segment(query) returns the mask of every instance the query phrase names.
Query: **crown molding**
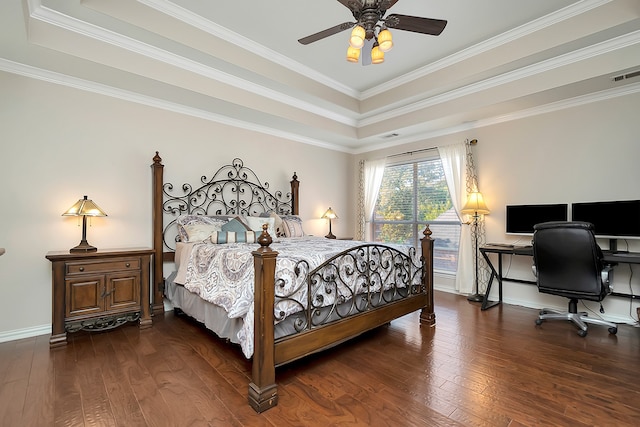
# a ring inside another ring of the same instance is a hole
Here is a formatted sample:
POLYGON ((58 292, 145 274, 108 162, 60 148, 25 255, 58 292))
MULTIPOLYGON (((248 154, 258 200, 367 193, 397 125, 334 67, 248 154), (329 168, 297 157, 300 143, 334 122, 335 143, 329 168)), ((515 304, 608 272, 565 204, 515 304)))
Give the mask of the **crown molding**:
POLYGON ((359 127, 375 124, 382 121, 391 119, 426 108, 507 84, 585 60, 617 50, 632 46, 640 43, 640 30, 621 36, 547 60, 458 88, 445 93, 406 105, 391 106, 391 110, 365 115, 358 122, 359 127))
POLYGON ((99 41, 202 76, 231 86, 281 103, 350 126, 356 126, 356 120, 332 110, 320 107, 314 104, 255 83, 239 77, 202 64, 151 45, 86 22, 43 6, 41 0, 28 0, 29 14, 31 18, 99 41))
POLYGON ((470 130, 522 119, 550 113, 616 98, 640 93, 640 83, 634 83, 622 87, 609 89, 554 102, 547 104, 492 117, 437 130, 418 134, 394 140, 393 143, 386 142, 359 149, 352 150, 352 154, 359 154, 430 139, 437 137, 444 136, 470 130))
POLYGON ((350 152, 347 148, 316 139, 270 127, 234 118, 204 110, 121 89, 71 76, 0 58, 0 70, 19 75, 80 90, 123 100, 172 112, 202 119, 221 124, 256 132, 335 151, 350 152))
POLYGON ((119 99, 194 117, 234 127, 252 131, 326 149, 352 154, 359 154, 456 133, 471 129, 483 127, 571 108, 618 97, 640 93, 640 83, 635 83, 623 86, 548 104, 476 121, 433 131, 420 133, 412 136, 365 147, 352 149, 296 134, 249 122, 159 99, 77 78, 59 73, 0 58, 0 70, 14 74, 47 82, 119 99))
POLYGON ((370 89, 362 92, 359 98, 362 101, 409 83, 438 71, 469 59, 544 29, 550 26, 564 21, 609 3, 614 0, 583 0, 513 29, 455 53, 435 62, 370 89))
POLYGON ((283 66, 346 95, 357 99, 361 93, 327 76, 288 57, 270 49, 258 43, 198 15, 189 10, 177 5, 169 0, 138 0, 138 2, 178 20, 237 46, 278 65, 283 66))

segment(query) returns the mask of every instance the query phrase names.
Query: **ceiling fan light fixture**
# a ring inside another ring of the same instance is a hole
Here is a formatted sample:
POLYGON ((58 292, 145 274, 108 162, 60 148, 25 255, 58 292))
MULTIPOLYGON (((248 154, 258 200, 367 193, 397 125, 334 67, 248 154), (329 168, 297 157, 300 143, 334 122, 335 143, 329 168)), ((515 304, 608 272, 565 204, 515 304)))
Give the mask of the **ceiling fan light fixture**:
POLYGON ((379 44, 376 42, 373 47, 371 53, 371 60, 372 64, 379 64, 384 62, 384 52, 379 48, 379 44))
POLYGON ((360 49, 356 49, 350 46, 349 46, 347 51, 347 55, 346 58, 348 62, 352 62, 357 63, 359 60, 360 53, 360 49))
POLYGON ((379 44, 379 48, 381 52, 386 52, 392 49, 393 45, 392 36, 391 32, 387 29, 383 29, 378 35, 377 39, 379 44))
POLYGON ((365 30, 361 25, 356 25, 353 29, 349 41, 350 46, 356 49, 360 49, 364 45, 364 41, 366 34, 365 30))

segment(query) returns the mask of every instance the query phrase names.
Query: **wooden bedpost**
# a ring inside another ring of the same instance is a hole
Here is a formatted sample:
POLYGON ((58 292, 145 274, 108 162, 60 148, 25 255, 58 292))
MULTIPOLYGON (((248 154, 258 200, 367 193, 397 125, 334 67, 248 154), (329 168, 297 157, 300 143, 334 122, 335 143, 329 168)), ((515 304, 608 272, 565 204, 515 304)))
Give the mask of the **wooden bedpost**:
POLYGON ((153 247, 154 251, 153 262, 152 312, 164 312, 163 297, 164 278, 163 267, 163 219, 162 206, 163 170, 164 166, 157 150, 151 166, 153 175, 153 198, 152 202, 153 210, 153 247))
POLYGON ((295 172, 290 182, 291 186, 292 202, 292 215, 299 215, 299 183, 296 172, 295 172))
POLYGON ((249 386, 248 400, 253 409, 260 413, 278 404, 277 386, 275 382, 274 306, 275 296, 275 280, 276 258, 278 253, 267 246, 272 243, 272 239, 266 230, 267 226, 265 223, 262 234, 257 239, 261 246, 258 250, 252 252, 254 257, 255 286, 254 291, 254 350, 252 366, 252 380, 249 386))
POLYGON ((434 241, 431 237, 432 232, 428 224, 423 232, 424 238, 421 239, 421 245, 423 264, 423 273, 422 284, 428 295, 428 299, 427 306, 422 309, 420 316, 420 323, 424 325, 434 326, 436 321, 434 308, 433 289, 433 255, 434 241))

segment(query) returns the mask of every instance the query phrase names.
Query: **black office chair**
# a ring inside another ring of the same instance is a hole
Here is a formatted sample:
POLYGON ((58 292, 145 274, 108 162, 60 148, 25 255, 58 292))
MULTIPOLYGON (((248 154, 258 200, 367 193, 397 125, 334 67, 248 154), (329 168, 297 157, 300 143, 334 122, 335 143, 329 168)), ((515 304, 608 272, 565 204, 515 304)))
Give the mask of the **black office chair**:
POLYGON ((617 327, 615 323, 596 318, 588 317, 586 312, 577 312, 577 300, 602 301, 611 291, 608 278, 611 267, 604 265, 602 252, 595 239, 592 224, 584 222, 547 222, 535 225, 533 239, 534 268, 539 292, 557 295, 569 298, 568 313, 545 308, 540 311, 536 324, 540 325, 543 321, 554 319, 571 320, 579 329, 578 334, 583 337, 587 335, 587 323, 609 326, 608 333, 617 334, 617 327))

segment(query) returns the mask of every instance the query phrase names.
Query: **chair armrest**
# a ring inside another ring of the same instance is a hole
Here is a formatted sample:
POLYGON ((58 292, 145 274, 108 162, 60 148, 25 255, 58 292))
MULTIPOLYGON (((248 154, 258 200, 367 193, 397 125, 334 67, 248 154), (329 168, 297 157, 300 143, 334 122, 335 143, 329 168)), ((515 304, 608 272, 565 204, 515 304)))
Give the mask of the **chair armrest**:
POLYGON ((613 290, 613 286, 610 281, 610 273, 613 269, 613 265, 605 265, 601 272, 601 277, 603 285, 606 286, 607 292, 607 294, 610 294, 613 290))

